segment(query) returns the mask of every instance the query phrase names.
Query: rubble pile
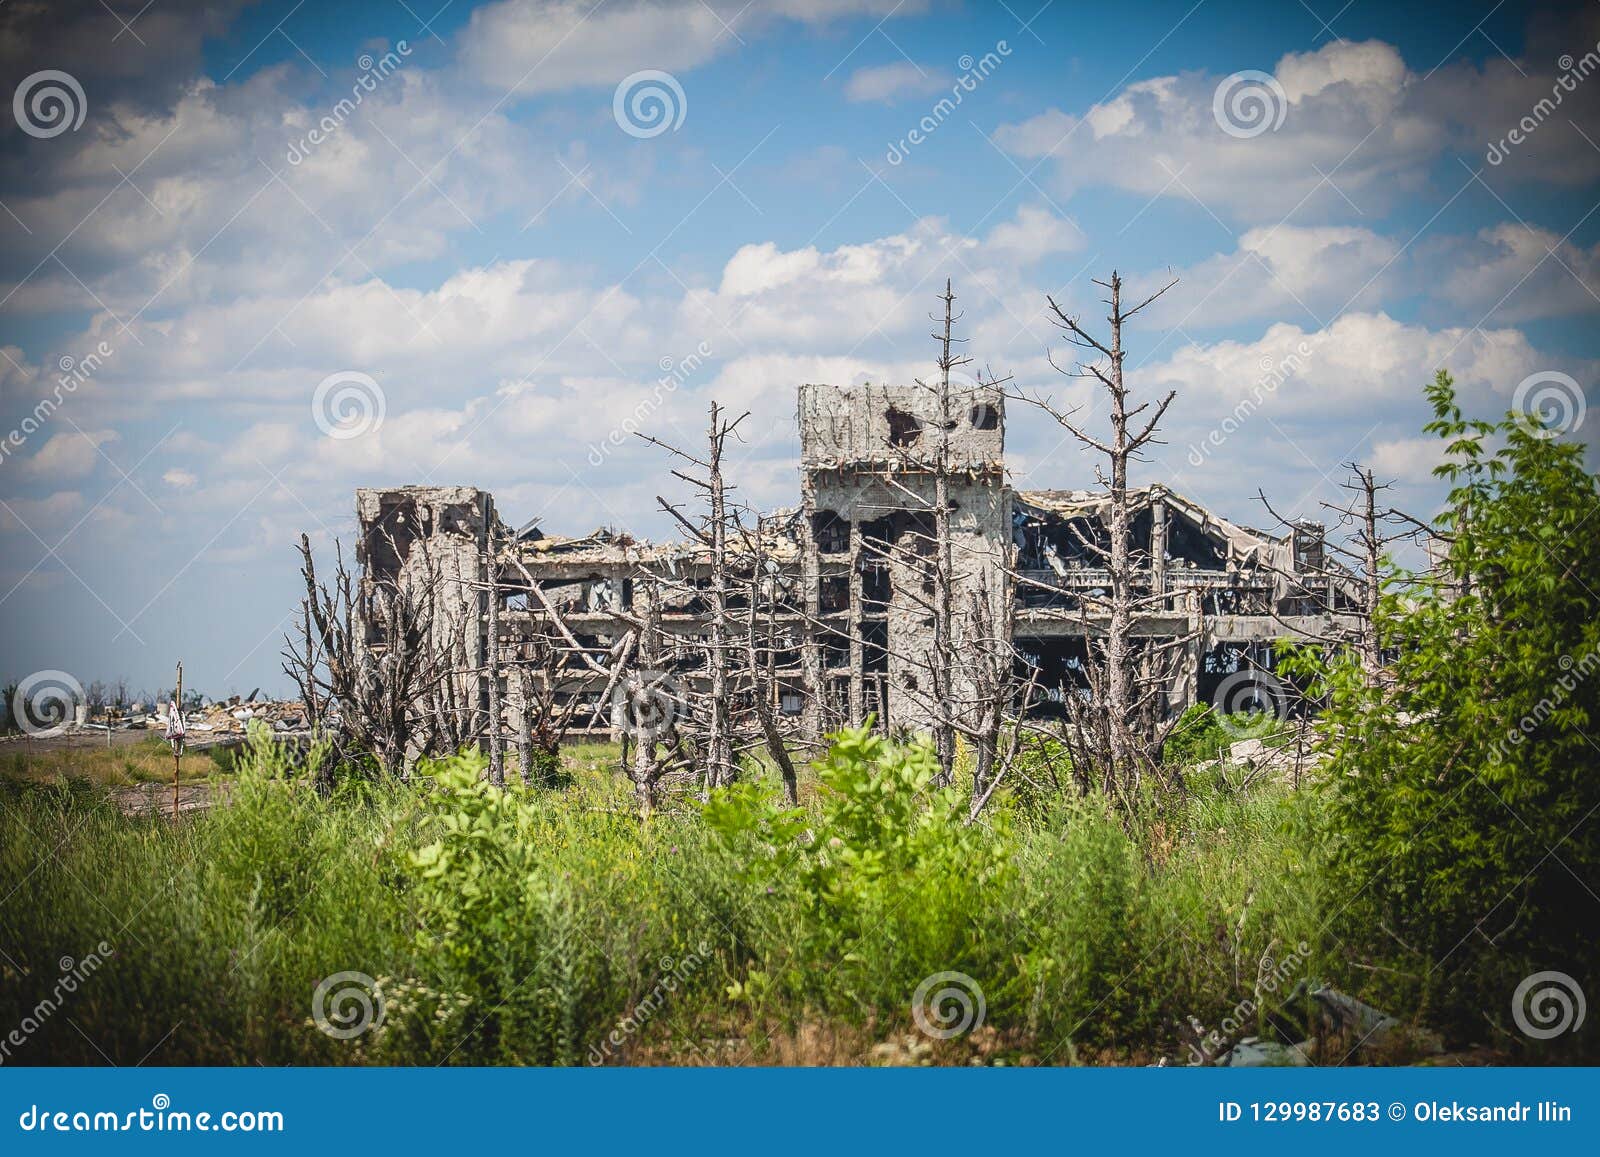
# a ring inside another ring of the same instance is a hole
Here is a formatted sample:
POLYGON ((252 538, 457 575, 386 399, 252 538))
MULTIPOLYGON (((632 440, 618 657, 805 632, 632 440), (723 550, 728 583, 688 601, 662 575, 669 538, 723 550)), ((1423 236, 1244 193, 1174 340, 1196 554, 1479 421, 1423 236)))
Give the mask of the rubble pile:
POLYGON ((1316 769, 1326 761, 1326 754, 1314 748, 1299 749, 1294 743, 1270 743, 1258 737, 1233 742, 1225 758, 1204 761, 1195 765, 1193 771, 1204 772, 1220 767, 1229 771, 1287 779, 1316 769))
POLYGON ((209 703, 185 714, 185 725, 192 738, 198 733, 244 734, 252 721, 259 720, 276 732, 293 732, 305 729, 309 724, 304 704, 298 700, 282 701, 242 699, 235 695, 227 700, 209 703))
MULTIPOLYGON (((224 741, 232 737, 244 737, 252 721, 259 720, 278 734, 303 733, 309 726, 308 715, 303 702, 296 700, 279 701, 260 698, 258 691, 246 696, 233 696, 225 700, 207 701, 184 712, 184 722, 190 746, 206 746, 209 739, 224 741)), ((47 734, 51 736, 78 736, 117 731, 164 731, 167 725, 167 705, 136 702, 126 707, 91 708, 80 702, 67 721, 53 726, 47 734)), ((5 739, 27 739, 30 733, 20 731, 15 735, 6 735, 5 739)))

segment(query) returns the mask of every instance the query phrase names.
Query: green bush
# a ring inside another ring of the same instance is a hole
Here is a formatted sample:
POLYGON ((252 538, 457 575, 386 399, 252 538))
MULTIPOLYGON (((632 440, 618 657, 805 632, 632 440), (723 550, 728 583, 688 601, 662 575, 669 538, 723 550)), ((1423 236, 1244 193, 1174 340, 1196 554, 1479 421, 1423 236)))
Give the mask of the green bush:
POLYGON ((1388 585, 1378 618, 1381 641, 1394 657, 1388 679, 1369 687, 1353 661, 1302 654, 1296 662, 1330 692, 1327 824, 1317 824, 1331 886, 1325 921, 1334 940, 1371 976, 1375 997, 1465 1039, 1532 1049, 1538 1059, 1595 1050, 1596 1025, 1547 1043, 1533 1041, 1514 1024, 1511 998, 1522 978, 1546 969, 1563 972, 1592 994, 1600 983, 1593 932, 1600 910, 1593 887, 1600 878, 1600 783, 1593 734, 1600 715, 1600 616, 1595 615, 1600 559, 1593 543, 1600 512, 1595 478, 1583 469, 1580 447, 1558 441, 1515 414, 1498 423, 1463 420, 1448 376, 1442 373, 1428 391, 1449 459, 1437 472, 1453 483, 1445 531, 1451 536, 1443 566, 1430 576, 1397 575, 1388 585))

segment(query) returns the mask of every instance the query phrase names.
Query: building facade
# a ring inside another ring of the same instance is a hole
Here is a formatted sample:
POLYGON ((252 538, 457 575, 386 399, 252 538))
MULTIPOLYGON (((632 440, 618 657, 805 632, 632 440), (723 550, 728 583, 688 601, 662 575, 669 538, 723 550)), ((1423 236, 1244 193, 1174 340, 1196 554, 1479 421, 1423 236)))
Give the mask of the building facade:
MULTIPOLYGON (((759 658, 775 708, 822 730, 871 716, 892 728, 921 729, 929 720, 938 493, 945 494, 954 632, 948 642, 958 687, 972 649, 983 645, 970 623, 1004 624, 1022 672, 1031 675, 1045 705, 1085 691, 1084 660, 1105 619, 1093 609, 1110 584, 1096 548, 1106 544, 1107 495, 1087 490, 1014 490, 1007 483, 1004 453, 1006 399, 999 388, 967 382, 958 388, 805 385, 799 389, 800 506, 761 516, 756 528, 763 572, 734 585, 728 611, 737 623, 759 623, 759 658)), ((470 488, 405 487, 357 492, 364 587, 391 581, 418 557, 444 562, 450 631, 466 634, 485 711, 490 672, 504 688, 508 669, 545 657, 536 677, 555 681, 558 697, 590 700, 578 719, 606 725, 605 679, 580 652, 602 661, 622 634, 639 628, 643 591, 677 678, 690 693, 703 684, 712 558, 699 542, 651 543, 614 529, 563 538, 534 527, 518 533, 499 520, 491 494, 470 488), (550 664, 548 643, 559 637, 560 660, 550 664)), ((1212 699, 1221 684, 1271 676, 1273 646, 1279 639, 1329 634, 1353 607, 1346 575, 1324 556, 1321 526, 1303 522, 1279 536, 1234 523, 1157 483, 1132 492, 1137 636, 1171 643, 1182 653, 1167 709, 1212 699)))

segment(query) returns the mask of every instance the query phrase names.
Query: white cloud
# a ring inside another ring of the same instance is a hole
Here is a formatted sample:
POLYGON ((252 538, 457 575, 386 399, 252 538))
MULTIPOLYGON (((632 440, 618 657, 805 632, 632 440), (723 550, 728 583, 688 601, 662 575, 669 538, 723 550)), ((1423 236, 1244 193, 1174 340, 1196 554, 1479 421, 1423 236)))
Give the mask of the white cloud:
POLYGON ((1427 242, 1420 248, 1419 265, 1435 274, 1433 291, 1445 300, 1480 315, 1492 311, 1497 319, 1515 321, 1597 311, 1600 303, 1600 243, 1586 249, 1568 242, 1551 230, 1509 222, 1485 229, 1470 237, 1449 237, 1427 242))
POLYGON ((723 0, 634 0, 602 5, 580 0, 506 0, 475 10, 460 37, 458 68, 486 85, 523 95, 587 86, 613 86, 635 71, 654 69, 671 72, 692 70, 720 54, 734 51, 744 38, 763 34, 781 19, 817 25, 853 14, 906 15, 924 6, 885 0, 786 0, 755 6, 723 0))
POLYGON ((62 490, 39 499, 7 498, 0 505, 0 531, 18 533, 28 544, 34 544, 36 535, 46 541, 58 539, 61 534, 82 511, 86 504, 82 493, 74 490, 62 490))
POLYGON ((1444 460, 1444 443, 1438 438, 1399 438, 1380 441, 1373 446, 1369 462, 1377 480, 1396 480, 1413 484, 1424 484, 1432 478, 1432 469, 1444 460))
POLYGON ((1040 205, 1022 205, 1012 221, 998 223, 991 231, 985 243, 985 252, 1007 256, 1023 266, 1050 256, 1082 249, 1085 242, 1083 232, 1074 220, 1059 216, 1040 205))
POLYGON ((175 489, 182 490, 192 489, 199 481, 198 476, 188 470, 180 468, 172 468, 163 473, 162 480, 175 489))
POLYGON ((99 447, 118 438, 117 432, 110 430, 82 431, 75 430, 52 434, 33 455, 19 463, 17 469, 28 479, 59 481, 79 480, 91 474, 101 460, 99 447))
POLYGON ((949 82, 941 73, 924 69, 908 60, 879 66, 864 67, 853 72, 845 86, 845 95, 851 102, 869 102, 894 103, 899 97, 928 95, 946 86, 949 82))
POLYGON ((1350 226, 1305 227, 1283 224, 1244 232, 1234 252, 1217 255, 1176 272, 1179 283, 1152 308, 1148 324, 1155 327, 1180 326, 1185 329, 1232 324, 1250 320, 1279 318, 1319 325, 1341 311, 1378 303, 1398 277, 1399 244, 1366 228, 1350 226))
MULTIPOLYGON (((1348 219, 1379 214, 1425 187, 1432 167, 1449 149, 1481 156, 1487 143, 1517 121, 1554 86, 1551 58, 1530 56, 1523 74, 1499 58, 1481 68, 1454 62, 1425 75, 1410 71, 1394 46, 1377 41, 1334 41, 1313 52, 1286 54, 1274 68, 1272 85, 1230 86, 1231 77, 1201 71, 1142 80, 1078 115, 1053 108, 995 131, 995 142, 1024 159, 1055 158, 1055 182, 1067 194, 1089 185, 1108 184, 1146 198, 1162 196, 1195 200, 1218 215, 1244 221, 1274 221, 1288 216, 1348 219), (1222 122, 1229 120, 1245 132, 1225 132, 1222 122)), ((1490 175, 1499 179, 1588 180, 1600 173, 1600 158, 1564 121, 1600 99, 1580 86, 1577 96, 1536 135, 1540 138, 1490 175)), ((1470 179, 1468 169, 1444 178, 1452 189, 1470 179)))

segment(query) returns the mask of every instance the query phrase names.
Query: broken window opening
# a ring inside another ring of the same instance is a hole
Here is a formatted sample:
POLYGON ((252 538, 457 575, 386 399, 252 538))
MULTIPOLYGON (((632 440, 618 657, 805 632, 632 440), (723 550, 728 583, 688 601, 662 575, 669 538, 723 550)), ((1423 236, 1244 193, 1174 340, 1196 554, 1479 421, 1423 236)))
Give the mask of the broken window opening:
POLYGON ((892 406, 884 413, 889 426, 889 442, 896 447, 908 447, 916 441, 922 430, 922 422, 915 416, 892 406))
POLYGON ((819 579, 819 609, 822 614, 840 613, 848 610, 850 589, 849 575, 827 575, 819 579))
POLYGON ((813 516, 813 538, 820 554, 839 554, 848 550, 850 538, 850 523, 835 512, 826 510, 816 512, 813 516))

